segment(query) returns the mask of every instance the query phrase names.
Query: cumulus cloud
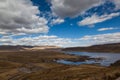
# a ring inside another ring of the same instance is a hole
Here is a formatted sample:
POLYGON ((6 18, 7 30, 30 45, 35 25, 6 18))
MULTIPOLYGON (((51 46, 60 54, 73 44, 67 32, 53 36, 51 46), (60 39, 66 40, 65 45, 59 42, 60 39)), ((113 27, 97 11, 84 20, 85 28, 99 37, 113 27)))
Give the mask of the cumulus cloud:
POLYGON ((98 29, 98 31, 102 31, 113 30, 119 29, 120 28, 110 27, 108 28, 102 28, 98 29))
POLYGON ((112 43, 116 43, 120 42, 120 33, 119 32, 117 33, 110 33, 106 34, 92 35, 85 36, 81 38, 80 37, 80 41, 82 41, 86 42, 87 45, 91 45, 102 44, 112 43))
POLYGON ((3 44, 3 43, 6 44, 12 43, 12 38, 9 36, 2 36, 4 37, 0 38, 0 43, 3 44))
POLYGON ((60 17, 74 17, 79 15, 89 9, 93 7, 94 6, 101 4, 102 1, 100 0, 52 0, 51 3, 52 4, 51 8, 54 14, 55 14, 60 17))
POLYGON ((40 12, 37 6, 33 6, 32 2, 29 0, 0 0, 0 34, 17 34, 21 33, 19 34, 23 33, 27 34, 32 33, 44 33, 48 32, 47 20, 43 17, 40 17, 36 15, 41 13, 40 12))
POLYGON ((51 36, 45 35, 39 35, 41 36, 31 37, 24 37, 16 39, 15 39, 10 36, 6 36, 5 38, 5 36, 0 39, 0 44, 5 45, 22 45, 37 46, 47 46, 45 45, 50 46, 61 46, 62 47, 69 46, 67 45, 73 43, 71 39, 64 38, 60 38, 56 36, 52 35, 51 36))
POLYGON ((66 20, 59 18, 55 19, 54 18, 51 22, 52 25, 64 23, 63 22, 66 20))
POLYGON ((93 25, 97 23, 98 23, 111 19, 120 15, 120 13, 118 11, 117 13, 105 14, 101 16, 99 16, 95 14, 91 15, 93 16, 87 17, 81 21, 77 23, 81 26, 89 25, 93 25))
POLYGON ((99 44, 115 43, 119 43, 120 41, 120 32, 116 33, 110 33, 106 34, 92 35, 88 35, 81 38, 72 39, 70 38, 61 38, 57 36, 53 35, 50 36, 46 35, 42 35, 34 37, 25 37, 14 39, 16 38, 12 38, 12 36, 5 36, 1 38, 0 39, 0 44, 5 45, 21 45, 36 46, 47 46, 45 45, 50 46, 55 46, 68 47, 83 46, 89 46, 99 44))

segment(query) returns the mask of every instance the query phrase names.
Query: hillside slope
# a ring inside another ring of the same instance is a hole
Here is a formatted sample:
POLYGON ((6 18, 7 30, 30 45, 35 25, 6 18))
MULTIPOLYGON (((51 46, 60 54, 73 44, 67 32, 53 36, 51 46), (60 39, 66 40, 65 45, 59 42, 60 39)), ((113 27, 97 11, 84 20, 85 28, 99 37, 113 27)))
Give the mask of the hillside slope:
POLYGON ((53 46, 21 46, 19 45, 15 46, 5 45, 7 46, 3 45, 1 46, 0 47, 0 51, 18 51, 29 50, 27 51, 36 50, 41 50, 48 49, 46 50, 51 49, 57 49, 61 47, 53 46))

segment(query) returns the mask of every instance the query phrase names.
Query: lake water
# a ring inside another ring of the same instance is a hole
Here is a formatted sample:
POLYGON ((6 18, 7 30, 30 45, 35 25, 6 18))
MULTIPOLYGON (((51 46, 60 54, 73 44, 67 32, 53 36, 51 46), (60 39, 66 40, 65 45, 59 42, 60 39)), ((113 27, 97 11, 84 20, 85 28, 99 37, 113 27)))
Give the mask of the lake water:
POLYGON ((66 64, 70 65, 74 65, 87 64, 99 64, 103 66, 108 66, 112 63, 117 62, 115 61, 120 60, 120 53, 102 53, 88 52, 63 52, 66 54, 72 54, 80 56, 89 56, 91 58, 102 58, 102 60, 96 60, 98 61, 94 60, 88 60, 81 62, 75 62, 63 60, 57 60, 58 63, 66 64))

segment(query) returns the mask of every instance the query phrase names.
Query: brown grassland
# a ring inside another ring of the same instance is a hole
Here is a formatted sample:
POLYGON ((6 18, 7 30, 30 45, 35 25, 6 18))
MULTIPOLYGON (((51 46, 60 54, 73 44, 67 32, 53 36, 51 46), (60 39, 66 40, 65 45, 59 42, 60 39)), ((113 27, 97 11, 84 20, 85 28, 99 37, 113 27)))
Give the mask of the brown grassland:
POLYGON ((0 80, 118 80, 116 79, 120 77, 120 63, 119 61, 112 65, 108 67, 104 67, 99 65, 77 65, 79 66, 71 65, 66 65, 57 63, 53 60, 61 59, 74 60, 82 60, 86 59, 88 58, 79 56, 64 54, 60 52, 55 51, 39 50, 37 51, 16 51, 0 52, 0 80))

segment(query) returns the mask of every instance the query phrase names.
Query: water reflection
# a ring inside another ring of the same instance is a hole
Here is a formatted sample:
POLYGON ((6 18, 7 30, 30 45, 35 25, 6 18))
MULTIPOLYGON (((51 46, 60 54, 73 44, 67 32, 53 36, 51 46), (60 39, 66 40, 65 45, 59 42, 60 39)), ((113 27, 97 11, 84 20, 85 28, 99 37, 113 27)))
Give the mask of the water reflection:
POLYGON ((104 58, 101 60, 96 60, 98 61, 94 60, 88 60, 81 62, 75 62, 63 60, 57 60, 58 63, 61 63, 70 65, 74 65, 87 64, 99 64, 103 66, 108 66, 112 63, 117 62, 115 61, 120 60, 120 53, 99 53, 85 52, 65 52, 65 54, 72 54, 82 56, 90 56, 90 58, 104 58))

